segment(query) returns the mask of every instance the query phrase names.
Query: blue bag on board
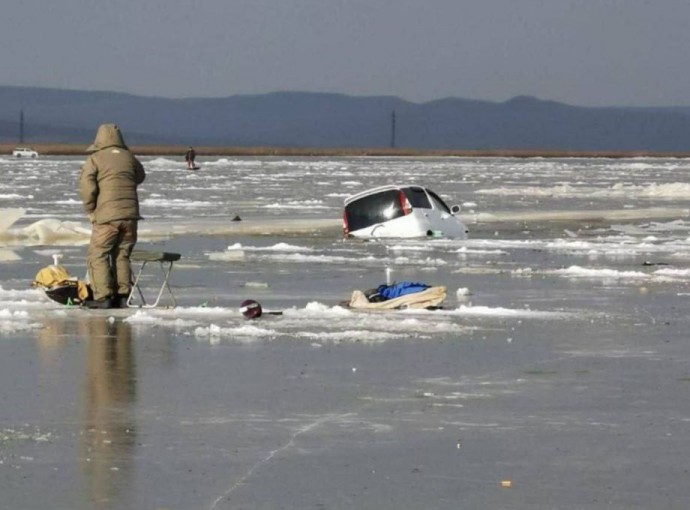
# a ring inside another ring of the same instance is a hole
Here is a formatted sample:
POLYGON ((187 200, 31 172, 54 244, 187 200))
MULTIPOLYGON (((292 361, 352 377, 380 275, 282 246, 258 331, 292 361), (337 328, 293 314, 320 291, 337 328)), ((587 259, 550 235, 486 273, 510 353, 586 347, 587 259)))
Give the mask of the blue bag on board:
POLYGON ((402 282, 389 285, 384 284, 379 286, 376 290, 376 293, 384 300, 393 299, 405 295, 424 291, 430 287, 429 285, 416 282, 402 282))

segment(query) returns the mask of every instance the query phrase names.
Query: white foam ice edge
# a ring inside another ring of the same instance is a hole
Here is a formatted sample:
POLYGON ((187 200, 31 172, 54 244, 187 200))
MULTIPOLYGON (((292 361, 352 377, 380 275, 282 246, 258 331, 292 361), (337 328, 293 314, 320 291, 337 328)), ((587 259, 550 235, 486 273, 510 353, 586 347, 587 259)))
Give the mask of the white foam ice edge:
POLYGON ((561 277, 577 279, 593 279, 627 281, 644 281, 661 283, 678 282, 685 282, 690 280, 690 269, 681 269, 669 267, 660 268, 649 272, 639 271, 625 271, 606 268, 590 268, 574 265, 566 268, 549 270, 535 271, 531 268, 522 268, 513 270, 511 274, 518 276, 529 276, 536 274, 556 275, 561 277))
POLYGON ((489 195, 508 196, 559 197, 575 197, 586 196, 590 198, 633 198, 638 197, 647 198, 651 197, 658 198, 668 198, 673 199, 690 197, 690 183, 682 182, 674 182, 670 183, 641 185, 617 183, 607 188, 595 187, 586 185, 565 183, 549 187, 537 186, 519 186, 479 189, 474 193, 489 195))
POLYGON ((46 305, 50 308, 54 308, 50 303, 46 303, 47 298, 43 292, 37 289, 19 290, 4 290, 0 285, 0 332, 5 333, 13 333, 23 331, 38 329, 43 327, 33 312, 36 310, 44 310, 46 305))
MULTIPOLYGON (((371 255, 357 258, 350 256, 316 254, 304 253, 292 253, 287 250, 276 250, 284 253, 260 253, 247 255, 244 249, 233 249, 222 252, 211 252, 205 254, 209 259, 215 261, 235 261, 239 259, 254 258, 262 261, 283 263, 306 264, 318 263, 323 264, 340 264, 379 265, 383 264, 398 265, 420 265, 426 267, 446 266, 448 262, 442 259, 434 258, 418 258, 402 257, 384 258, 371 255)), ((253 251, 263 251, 254 249, 253 251)))
POLYGON ((227 247, 227 251, 236 251, 240 250, 249 251, 265 251, 288 252, 309 252, 314 251, 314 248, 299 246, 281 242, 273 245, 264 247, 252 246, 244 246, 240 243, 235 243, 227 247))
MULTIPOLYGON (((459 255, 505 255, 505 249, 538 248, 555 251, 590 252, 608 254, 618 254, 634 252, 662 252, 676 248, 679 252, 690 244, 690 238, 682 239, 677 237, 677 232, 690 232, 690 224, 676 218, 690 215, 690 210, 665 209, 656 210, 609 211, 609 216, 602 216, 606 211, 581 212, 563 211, 558 212, 542 211, 520 213, 522 219, 548 219, 555 215, 562 219, 578 219, 579 215, 602 217, 618 220, 645 219, 675 217, 674 221, 664 223, 650 222, 642 227, 630 226, 616 226, 622 230, 639 235, 645 232, 660 235, 675 233, 672 239, 655 239, 652 235, 644 238, 606 238, 538 240, 470 239, 460 241, 428 240, 403 243, 396 242, 387 248, 392 252, 429 252, 452 248, 459 255)), ((211 235, 238 234, 283 234, 328 231, 338 238, 341 220, 334 218, 254 218, 250 221, 234 222, 230 218, 202 216, 195 219, 149 219, 139 224, 139 237, 143 240, 178 235, 201 234, 211 235)), ((24 214, 22 209, 7 209, 8 213, 0 220, 0 241, 6 245, 71 245, 88 243, 91 232, 88 222, 67 221, 51 218, 41 219, 21 228, 11 226, 24 214)), ((300 252, 314 251, 310 248, 292 246, 286 243, 279 243, 272 247, 240 247, 247 251, 268 251, 300 252)), ((510 212, 504 219, 499 213, 485 214, 484 221, 516 220, 515 213, 510 212)), ((235 245, 228 247, 228 251, 240 249, 235 245)), ((212 255, 219 258, 223 255, 212 255)))
MULTIPOLYGON (((563 318, 571 314, 520 309, 462 306, 455 309, 431 311, 425 310, 409 310, 381 313, 349 310, 340 306, 330 306, 313 301, 302 308, 291 308, 284 310, 282 316, 272 316, 265 321, 261 319, 250 323, 237 312, 225 318, 225 324, 213 320, 209 323, 198 322, 189 333, 197 338, 215 343, 225 340, 248 342, 281 338, 306 339, 312 342, 333 343, 345 342, 376 343, 405 338, 431 338, 439 334, 464 335, 473 329, 454 320, 460 317, 478 317, 552 319, 563 318)), ((162 318, 158 311, 138 312, 125 320, 133 324, 177 327, 191 325, 183 322, 187 309, 177 309, 173 311, 177 317, 175 322, 162 318)), ((194 309, 191 313, 198 314, 200 310, 194 309)))
MULTIPOLYGON (((642 226, 632 226, 618 227, 626 233, 603 236, 579 238, 577 234, 566 230, 568 238, 515 240, 511 239, 419 240, 397 241, 385 246, 388 253, 395 258, 386 259, 390 263, 413 263, 437 265, 444 265, 447 261, 427 256, 432 253, 440 255, 455 254, 459 257, 474 256, 505 256, 512 250, 540 250, 584 256, 591 258, 602 257, 631 258, 637 255, 667 255, 677 259, 687 258, 690 237, 678 237, 677 232, 690 232, 690 223, 680 220, 664 223, 651 222, 642 226)), ((262 259, 296 263, 346 263, 352 260, 351 256, 343 257, 336 253, 315 253, 315 248, 279 243, 272 246, 251 246, 235 243, 222 252, 207 252, 209 259, 233 261, 251 255, 263 254, 262 259), (278 253, 289 255, 282 257, 278 253), (305 256, 294 256, 301 253, 305 256)), ((362 257, 359 262, 374 261, 371 257, 362 257)), ((335 252, 343 251, 342 245, 335 252)))
POLYGON ((18 310, 0 309, 0 332, 5 333, 11 333, 36 329, 39 329, 43 326, 39 323, 33 321, 28 311, 24 310, 18 310))
MULTIPOLYGON (((237 309, 220 307, 180 307, 173 309, 137 309, 127 316, 128 310, 118 310, 104 316, 104 320, 116 320, 115 316, 135 327, 163 327, 216 344, 223 339, 242 342, 291 338, 297 340, 304 339, 312 342, 333 343, 346 342, 375 343, 408 338, 433 338, 436 334, 462 336, 470 333, 475 328, 458 322, 458 318, 468 317, 509 318, 551 320, 566 318, 568 313, 494 307, 461 305, 457 308, 432 311, 424 310, 409 310, 382 312, 357 311, 312 301, 302 308, 288 308, 279 316, 270 315, 252 322, 247 321, 237 309)), ((64 307, 50 300, 39 289, 17 290, 6 290, 0 287, 0 332, 14 332, 42 328, 45 317, 67 319, 71 313, 64 307)), ((463 288, 460 296, 467 291, 463 288)))
MULTIPOLYGON (((178 219, 172 222, 168 219, 148 220, 139 224, 138 236, 140 240, 148 240, 180 235, 267 234, 313 233, 323 230, 337 230, 340 226, 340 220, 334 219, 312 218, 306 219, 302 218, 280 219, 261 218, 250 221, 234 222, 229 218, 203 217, 185 221, 178 219)), ((25 227, 0 229, 0 242, 6 245, 19 246, 46 245, 65 245, 70 246, 88 243, 91 233, 90 225, 86 222, 64 221, 51 218, 46 218, 34 222, 25 227)))
POLYGON ((78 222, 64 221, 49 218, 37 221, 23 228, 11 228, 4 231, 0 230, 0 240, 7 244, 16 245, 58 245, 62 244, 71 245, 88 243, 91 232, 90 226, 86 227, 82 224, 78 222))

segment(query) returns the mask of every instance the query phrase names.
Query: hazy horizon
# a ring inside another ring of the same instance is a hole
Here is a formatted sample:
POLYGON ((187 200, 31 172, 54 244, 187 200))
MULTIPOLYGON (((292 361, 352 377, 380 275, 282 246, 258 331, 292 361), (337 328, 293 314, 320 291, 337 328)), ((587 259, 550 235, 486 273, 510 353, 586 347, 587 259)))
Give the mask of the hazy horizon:
POLYGON ((449 99, 455 99, 500 104, 522 97, 533 98, 539 101, 552 102, 579 107, 606 108, 610 107, 631 108, 675 108, 690 107, 690 103, 686 104, 672 105, 644 104, 632 106, 628 105, 612 104, 590 105, 577 104, 571 101, 546 98, 529 94, 517 94, 501 99, 487 99, 459 96, 448 96, 432 98, 424 100, 414 100, 399 96, 387 94, 358 94, 342 92, 335 92, 312 90, 275 90, 257 93, 241 93, 212 96, 199 96, 187 95, 179 96, 148 94, 142 94, 118 90, 93 89, 58 87, 39 85, 19 85, 0 83, 0 87, 55 90, 70 92, 79 92, 129 95, 135 97, 158 99, 183 100, 188 99, 225 99, 235 97, 258 96, 276 94, 293 94, 338 95, 356 98, 381 97, 387 97, 396 98, 412 104, 422 104, 449 99))

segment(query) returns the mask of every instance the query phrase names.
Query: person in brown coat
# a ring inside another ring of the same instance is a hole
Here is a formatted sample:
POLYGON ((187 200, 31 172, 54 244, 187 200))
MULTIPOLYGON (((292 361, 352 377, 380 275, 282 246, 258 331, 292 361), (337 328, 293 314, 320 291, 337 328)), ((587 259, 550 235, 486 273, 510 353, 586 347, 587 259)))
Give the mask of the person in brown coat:
POLYGON ((195 170, 196 168, 195 160, 196 154, 195 150, 190 146, 187 151, 185 155, 185 159, 187 163, 188 170, 195 170))
POLYGON ((117 125, 113 124, 102 124, 98 129, 94 143, 86 149, 92 153, 83 164, 79 179, 79 193, 85 210, 92 224, 92 232, 87 255, 87 266, 94 299, 86 301, 86 306, 92 308, 108 308, 119 307, 125 302, 131 290, 132 280, 130 255, 137 240, 137 228, 140 217, 137 187, 145 180, 145 172, 141 163, 129 150, 117 125))

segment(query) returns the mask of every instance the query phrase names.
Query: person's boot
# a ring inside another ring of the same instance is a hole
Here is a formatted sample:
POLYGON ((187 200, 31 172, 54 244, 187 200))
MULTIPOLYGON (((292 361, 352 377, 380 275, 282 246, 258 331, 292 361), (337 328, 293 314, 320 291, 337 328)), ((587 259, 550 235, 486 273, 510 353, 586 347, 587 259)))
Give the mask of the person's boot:
POLYGON ((115 299, 117 303, 117 307, 120 308, 128 308, 127 302, 129 298, 130 294, 126 293, 127 294, 117 294, 115 299))
POLYGON ((114 308, 113 303, 113 299, 109 297, 98 300, 87 300, 83 303, 85 307, 91 309, 109 309, 114 308))

